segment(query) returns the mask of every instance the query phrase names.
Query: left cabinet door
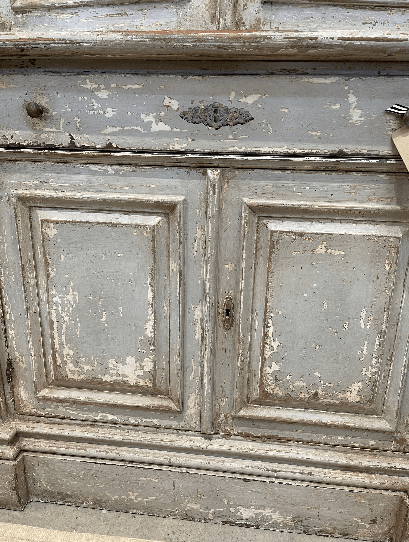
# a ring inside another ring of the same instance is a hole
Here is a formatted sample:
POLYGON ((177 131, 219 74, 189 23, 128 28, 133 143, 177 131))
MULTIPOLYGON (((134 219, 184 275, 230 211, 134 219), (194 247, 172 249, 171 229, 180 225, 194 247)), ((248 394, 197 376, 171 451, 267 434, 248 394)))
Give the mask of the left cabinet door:
POLYGON ((2 291, 7 323, 8 346, 10 351, 13 394, 17 414, 197 430, 199 426, 202 334, 198 332, 203 296, 206 173, 199 170, 190 171, 174 168, 142 168, 117 166, 64 164, 3 163, 0 167, 1 191, 0 198, 2 291))

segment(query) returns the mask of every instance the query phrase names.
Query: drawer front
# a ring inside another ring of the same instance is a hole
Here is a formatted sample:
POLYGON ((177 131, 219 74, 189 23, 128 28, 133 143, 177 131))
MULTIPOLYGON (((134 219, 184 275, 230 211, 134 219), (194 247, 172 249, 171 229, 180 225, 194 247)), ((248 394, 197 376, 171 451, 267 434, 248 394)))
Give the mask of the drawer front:
POLYGON ((385 111, 391 104, 404 102, 407 94, 408 78, 402 77, 286 76, 191 76, 112 74, 84 73, 60 75, 47 73, 17 74, 3 73, 0 78, 0 93, 2 104, 0 115, 0 143, 4 145, 78 148, 232 153, 285 154, 351 155, 392 157, 398 155, 390 136, 403 123, 398 117, 385 111), (43 112, 39 117, 30 117, 26 108, 37 103, 43 112))

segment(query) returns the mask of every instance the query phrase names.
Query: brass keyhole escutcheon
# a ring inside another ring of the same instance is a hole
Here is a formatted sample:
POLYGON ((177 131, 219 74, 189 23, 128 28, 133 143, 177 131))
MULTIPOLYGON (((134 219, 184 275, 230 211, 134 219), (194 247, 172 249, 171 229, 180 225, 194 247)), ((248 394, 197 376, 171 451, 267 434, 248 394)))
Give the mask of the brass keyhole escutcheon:
POLYGON ((233 325, 234 319, 234 306, 232 297, 229 295, 225 297, 221 310, 221 318, 223 327, 226 332, 231 329, 233 325))

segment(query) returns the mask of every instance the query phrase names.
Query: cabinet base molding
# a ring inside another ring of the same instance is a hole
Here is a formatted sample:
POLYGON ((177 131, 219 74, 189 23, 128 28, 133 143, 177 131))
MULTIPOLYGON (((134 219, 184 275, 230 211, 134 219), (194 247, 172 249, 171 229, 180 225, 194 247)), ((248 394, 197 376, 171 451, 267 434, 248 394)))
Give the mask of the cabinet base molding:
POLYGON ((24 458, 26 490, 22 482, 23 470, 22 460, 0 463, 2 480, 0 498, 0 506, 20 510, 28 499, 59 503, 206 522, 226 523, 258 528, 377 541, 403 539, 407 514, 407 501, 405 493, 399 492, 341 487, 297 482, 190 469, 152 466, 58 455, 25 453, 24 458))
POLYGON ((24 459, 21 454, 16 461, 0 461, 0 508, 5 508, 18 510, 22 510, 28 501, 29 497, 28 492, 25 475, 24 463, 24 459))

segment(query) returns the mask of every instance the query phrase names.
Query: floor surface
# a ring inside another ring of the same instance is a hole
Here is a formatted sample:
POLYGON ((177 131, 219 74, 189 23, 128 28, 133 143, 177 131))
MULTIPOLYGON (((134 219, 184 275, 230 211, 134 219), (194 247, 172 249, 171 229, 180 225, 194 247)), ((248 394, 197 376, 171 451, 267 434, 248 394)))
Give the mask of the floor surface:
MULTIPOLYGON (((191 521, 134 514, 39 502, 30 502, 23 511, 13 511, 0 509, 0 523, 4 523, 30 526, 70 533, 82 533, 148 540, 162 542, 329 542, 329 538, 320 536, 286 533, 236 526, 207 523, 200 523, 191 521)), ((100 542, 100 537, 86 537, 84 541, 80 536, 61 538, 61 542, 100 542)), ((2 533, 10 537, 0 525, 0 542, 31 542, 30 538, 2 538, 2 533)), ((58 542, 58 538, 53 538, 50 542, 58 542)), ((341 542, 346 539, 337 538, 336 542, 341 542)), ((31 538, 34 540, 42 542, 41 538, 31 538)), ((45 537, 44 542, 49 542, 45 537)))

